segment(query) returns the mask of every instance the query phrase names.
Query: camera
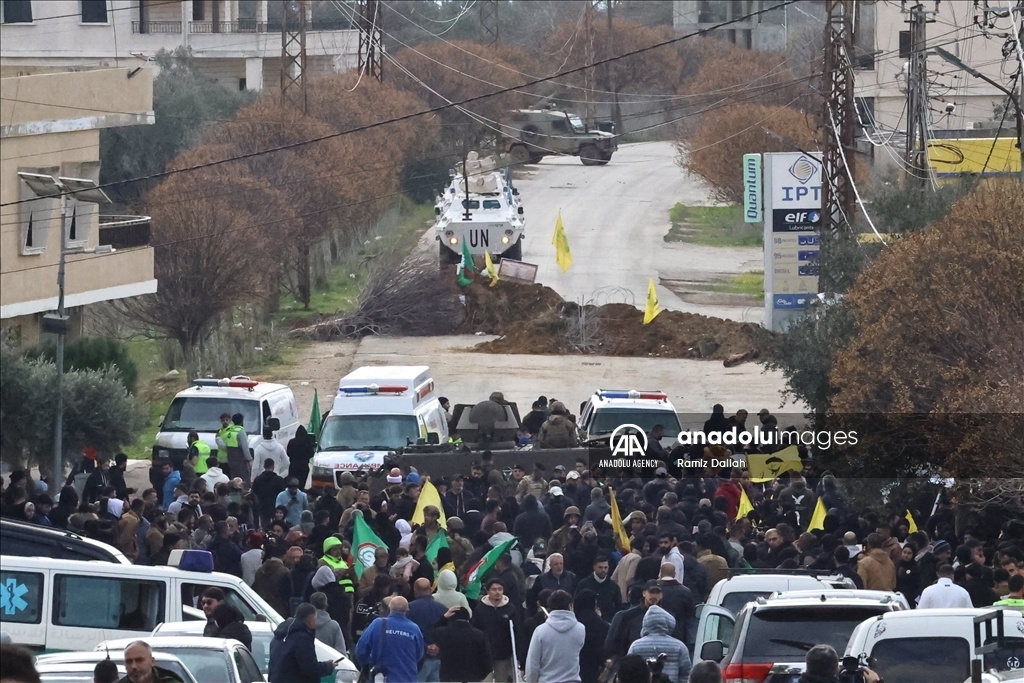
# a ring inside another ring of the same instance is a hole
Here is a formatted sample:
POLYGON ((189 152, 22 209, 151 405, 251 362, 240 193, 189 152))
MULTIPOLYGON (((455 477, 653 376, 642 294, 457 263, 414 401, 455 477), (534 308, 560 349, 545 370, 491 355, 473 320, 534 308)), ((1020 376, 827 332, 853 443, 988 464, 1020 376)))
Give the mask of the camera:
POLYGON ((864 671, 866 667, 856 656, 845 656, 842 660, 838 678, 839 683, 865 683, 864 671))
POLYGON ((647 658, 646 660, 651 676, 651 683, 664 683, 672 680, 668 676, 664 674, 664 666, 667 660, 667 654, 661 653, 655 658, 647 658))
POLYGON ((950 102, 951 103, 946 103, 945 108, 945 113, 948 115, 952 115, 954 112, 956 107, 954 103, 950 102))

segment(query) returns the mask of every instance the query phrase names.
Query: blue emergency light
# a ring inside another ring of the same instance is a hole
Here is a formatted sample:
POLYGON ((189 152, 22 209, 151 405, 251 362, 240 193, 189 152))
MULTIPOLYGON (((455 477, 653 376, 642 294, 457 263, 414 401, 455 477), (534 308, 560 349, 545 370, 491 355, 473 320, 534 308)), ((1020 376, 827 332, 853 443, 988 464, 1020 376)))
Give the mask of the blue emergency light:
POLYGON ((597 393, 601 398, 608 399, 640 399, 663 400, 668 399, 667 394, 662 392, 652 391, 622 390, 601 390, 597 393))
POLYGON ((221 379, 208 378, 206 379, 194 379, 191 384, 196 387, 222 387, 245 388, 251 391, 259 382, 251 380, 240 380, 223 378, 221 379))
POLYGON ((402 394, 407 391, 408 386, 381 386, 370 384, 372 385, 339 387, 339 394, 371 395, 384 394, 402 394))

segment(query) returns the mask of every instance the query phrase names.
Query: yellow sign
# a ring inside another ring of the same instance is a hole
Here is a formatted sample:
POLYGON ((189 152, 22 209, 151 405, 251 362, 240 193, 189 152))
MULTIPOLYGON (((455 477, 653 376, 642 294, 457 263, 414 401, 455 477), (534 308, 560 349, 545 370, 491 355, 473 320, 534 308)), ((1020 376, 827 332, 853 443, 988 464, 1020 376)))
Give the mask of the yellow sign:
POLYGON ((930 139, 928 143, 928 162, 938 178, 954 176, 967 173, 993 175, 1012 174, 1020 171, 1020 151, 1016 146, 1016 139, 1009 137, 995 138, 930 139))
POLYGON ((793 470, 799 473, 803 468, 803 464, 799 457, 797 446, 790 446, 780 451, 772 454, 750 454, 746 456, 748 468, 751 474, 751 481, 755 483, 769 482, 780 476, 787 471, 793 470))

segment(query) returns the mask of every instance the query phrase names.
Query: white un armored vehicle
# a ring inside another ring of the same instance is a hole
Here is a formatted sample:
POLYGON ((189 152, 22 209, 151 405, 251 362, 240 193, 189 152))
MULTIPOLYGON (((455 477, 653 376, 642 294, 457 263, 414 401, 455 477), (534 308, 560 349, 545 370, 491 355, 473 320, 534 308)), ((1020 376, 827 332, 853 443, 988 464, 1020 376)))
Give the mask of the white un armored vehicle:
POLYGON ((488 251, 495 261, 505 258, 520 260, 522 255, 521 244, 525 222, 518 191, 512 187, 510 175, 507 170, 499 170, 491 157, 480 158, 475 151, 467 155, 464 169, 460 165, 456 168, 450 185, 435 205, 435 237, 439 244, 439 261, 442 268, 460 262, 463 252, 463 244, 468 245, 471 256, 482 256, 488 251))

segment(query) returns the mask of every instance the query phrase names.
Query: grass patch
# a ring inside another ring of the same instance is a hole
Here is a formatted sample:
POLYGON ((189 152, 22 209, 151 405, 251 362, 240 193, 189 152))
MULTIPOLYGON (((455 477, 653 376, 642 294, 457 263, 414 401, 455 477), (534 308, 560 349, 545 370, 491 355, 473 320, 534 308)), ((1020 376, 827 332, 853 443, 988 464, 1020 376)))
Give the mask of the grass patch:
POLYGON ((129 354, 139 370, 136 395, 145 412, 145 423, 135 442, 123 448, 123 452, 131 459, 150 459, 155 436, 159 430, 159 426, 174 395, 185 387, 185 375, 164 379, 167 372, 166 365, 161 355, 159 343, 155 340, 138 337, 127 342, 129 354))
POLYGON ((710 288, 713 291, 735 294, 741 294, 759 297, 763 297, 764 293, 764 271, 750 271, 736 276, 728 281, 713 284, 710 288))
POLYGON ((763 229, 759 224, 744 223, 742 207, 738 205, 714 206, 687 206, 677 202, 669 211, 672 226, 664 239, 669 242, 688 242, 717 247, 758 247, 763 245, 763 229))

